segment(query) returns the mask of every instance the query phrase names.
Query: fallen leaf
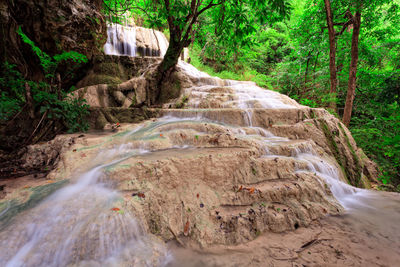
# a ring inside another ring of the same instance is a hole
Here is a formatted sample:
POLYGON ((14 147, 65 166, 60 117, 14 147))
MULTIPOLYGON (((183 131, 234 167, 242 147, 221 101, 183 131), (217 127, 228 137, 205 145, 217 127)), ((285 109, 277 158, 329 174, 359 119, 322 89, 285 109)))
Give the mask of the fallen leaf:
POLYGON ((24 186, 24 189, 26 189, 30 188, 30 186, 24 186))
POLYGON ((199 197, 199 193, 198 192, 196 196, 197 196, 198 199, 199 197))
POLYGON ((239 189, 236 191, 238 192, 242 191, 243 187, 242 184, 239 189))
POLYGON ((137 196, 141 198, 145 198, 145 194, 143 193, 138 193, 137 196))
POLYGON ((116 207, 114 207, 110 210, 115 211, 120 211, 120 209, 116 207))
POLYGON ((249 189, 249 193, 252 194, 254 193, 255 189, 254 187, 253 187, 249 189))
POLYGON ((187 221, 184 228, 184 234, 186 237, 189 233, 189 230, 190 224, 188 219, 187 221))
POLYGON ((78 149, 73 149, 73 152, 76 152, 77 150, 78 149))

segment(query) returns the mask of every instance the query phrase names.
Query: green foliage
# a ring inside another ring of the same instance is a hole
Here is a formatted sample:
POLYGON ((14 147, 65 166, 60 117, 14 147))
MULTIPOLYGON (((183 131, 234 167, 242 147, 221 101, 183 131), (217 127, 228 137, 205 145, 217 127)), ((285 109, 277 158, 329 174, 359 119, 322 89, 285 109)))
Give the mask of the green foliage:
POLYGON ((35 102, 39 109, 40 114, 46 113, 47 118, 51 120, 57 120, 61 119, 67 128, 69 133, 80 131, 84 131, 88 130, 89 126, 85 116, 89 115, 89 107, 86 103, 86 100, 84 100, 73 98, 63 91, 62 94, 61 101, 56 94, 47 92, 48 91, 43 90, 42 91, 43 87, 38 87, 33 90, 34 95, 33 96, 35 102))
POLYGON ((316 102, 314 100, 306 99, 308 98, 304 98, 302 99, 301 99, 299 103, 303 105, 304 105, 314 108, 318 106, 316 102))
POLYGON ((20 111, 21 108, 25 101, 24 92, 25 81, 20 72, 15 69, 15 65, 4 62, 0 78, 0 88, 4 89, 0 92, 0 120, 7 120, 15 114, 20 111))
POLYGON ((56 65, 55 63, 48 54, 44 52, 38 47, 37 47, 31 39, 23 33, 21 27, 17 28, 17 32, 21 38, 23 42, 31 46, 33 52, 36 54, 40 61, 40 63, 46 75, 51 74, 55 71, 56 65))
POLYGON ((88 129, 88 124, 85 118, 89 112, 88 110, 89 106, 85 104, 85 100, 81 100, 73 98, 66 92, 59 88, 59 82, 55 80, 58 67, 64 63, 64 76, 71 74, 80 64, 88 62, 85 56, 74 51, 65 52, 51 57, 36 46, 34 42, 23 33, 20 26, 17 31, 23 42, 29 45, 34 53, 38 58, 45 75, 45 80, 37 82, 26 80, 14 65, 5 62, 2 67, 2 71, 0 79, 0 87, 3 89, 0 96, 0 120, 6 121, 19 111, 24 106, 26 101, 25 96, 26 85, 30 87, 33 100, 34 108, 41 116, 45 116, 47 120, 60 121, 65 125, 69 132, 84 131, 88 129), (65 65, 69 65, 66 69, 65 65))
POLYGON ((35 44, 29 37, 25 35, 20 26, 17 30, 18 35, 21 37, 22 41, 30 46, 32 50, 37 56, 43 69, 46 78, 54 78, 57 68, 61 62, 68 61, 70 60, 76 64, 88 63, 87 57, 83 55, 74 51, 63 52, 62 54, 59 54, 52 57, 48 55, 48 54, 44 52, 38 47, 35 44))

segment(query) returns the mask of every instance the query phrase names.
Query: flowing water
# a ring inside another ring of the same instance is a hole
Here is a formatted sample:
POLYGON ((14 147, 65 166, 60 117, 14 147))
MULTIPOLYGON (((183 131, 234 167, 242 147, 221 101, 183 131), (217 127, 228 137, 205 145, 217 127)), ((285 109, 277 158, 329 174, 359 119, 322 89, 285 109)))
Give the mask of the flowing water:
MULTIPOLYGON (((328 184, 334 196, 346 210, 345 221, 359 231, 368 231, 388 238, 400 244, 400 236, 396 222, 400 221, 399 201, 397 197, 386 197, 379 193, 352 187, 344 182, 339 169, 335 163, 320 157, 314 149, 314 143, 307 141, 294 142, 284 137, 276 136, 254 122, 254 109, 277 109, 282 110, 302 108, 296 101, 277 93, 257 87, 254 83, 224 80, 202 73, 188 63, 180 61, 178 65, 197 84, 183 93, 189 98, 187 109, 166 111, 164 117, 151 122, 145 122, 130 132, 121 135, 120 139, 110 148, 102 150, 93 161, 93 166, 87 166, 86 172, 71 179, 71 183, 50 196, 34 208, 17 216, 11 225, 0 232, 0 266, 167 266, 173 257, 163 242, 145 232, 140 222, 135 219, 135 214, 124 212, 118 208, 123 201, 107 176, 107 169, 122 162, 128 158, 151 153, 160 149, 186 149, 194 146, 190 141, 170 139, 167 143, 154 142, 154 138, 162 132, 177 128, 198 131, 201 123, 210 123, 216 129, 232 133, 237 137, 251 139, 264 151, 266 157, 291 157, 299 163, 298 172, 314 172, 320 179, 328 184), (277 153, 276 147, 286 145, 291 151, 290 156, 277 153), (234 115, 229 118, 224 110, 234 115)), ((136 56, 136 29, 110 24, 105 52, 110 54, 136 56)), ((165 45, 161 45, 161 56, 166 50, 165 45)), ((151 38, 160 47, 157 36, 151 38)))
POLYGON ((124 55, 134 57, 136 54, 136 29, 132 27, 123 26, 118 24, 110 24, 107 29, 107 35, 108 35, 106 44, 104 46, 104 52, 109 55, 124 55))
POLYGON ((148 29, 141 27, 131 27, 112 23, 108 25, 107 32, 108 36, 106 44, 104 46, 104 52, 109 55, 124 55, 133 57, 137 55, 142 56, 164 56, 168 47, 168 42, 165 36, 159 31, 148 29))

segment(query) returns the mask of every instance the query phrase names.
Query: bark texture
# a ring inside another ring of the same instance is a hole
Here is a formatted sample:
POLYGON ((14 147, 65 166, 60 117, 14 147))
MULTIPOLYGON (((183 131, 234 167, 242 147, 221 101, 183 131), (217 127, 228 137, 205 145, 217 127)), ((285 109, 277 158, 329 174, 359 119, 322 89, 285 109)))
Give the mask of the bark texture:
POLYGON ((357 11, 354 18, 353 29, 352 41, 351 54, 351 61, 349 75, 348 88, 345 106, 343 117, 343 123, 347 126, 349 125, 351 118, 352 111, 354 98, 355 97, 356 83, 357 66, 358 60, 358 52, 359 38, 361 22, 361 12, 357 11))
POLYGON ((330 2, 329 0, 324 0, 325 3, 326 15, 328 30, 329 38, 329 42, 330 52, 329 57, 330 63, 329 61, 330 77, 330 93, 336 93, 337 83, 337 79, 336 58, 336 48, 335 31, 333 21, 333 17, 330 2))

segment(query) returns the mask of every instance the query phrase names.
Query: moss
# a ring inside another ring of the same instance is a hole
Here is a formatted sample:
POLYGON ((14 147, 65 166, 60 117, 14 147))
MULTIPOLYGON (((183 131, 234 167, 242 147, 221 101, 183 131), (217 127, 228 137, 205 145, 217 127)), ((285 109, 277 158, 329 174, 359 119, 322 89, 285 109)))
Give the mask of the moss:
POLYGON ((363 186, 361 186, 362 188, 371 189, 371 184, 368 178, 364 175, 362 175, 361 177, 360 184, 363 186))
POLYGON ((124 71, 122 67, 118 64, 114 62, 102 62, 102 63, 95 65, 92 71, 98 75, 105 75, 115 77, 117 77, 122 80, 126 80, 127 78, 127 76, 124 71))
POLYGON ((188 101, 188 97, 187 96, 183 96, 180 101, 179 101, 175 104, 175 108, 179 109, 184 108, 184 107, 188 101))
POLYGON ((160 100, 160 102, 164 103, 168 101, 167 100, 179 97, 181 92, 181 84, 179 80, 177 79, 176 75, 174 75, 171 80, 171 82, 164 85, 161 91, 160 100))
POLYGON ((253 175, 257 175, 257 170, 253 167, 251 167, 251 171, 253 175))
POLYGON ((360 183, 362 179, 363 174, 362 172, 363 166, 358 156, 350 142, 349 138, 340 122, 339 125, 338 123, 339 127, 345 138, 346 142, 346 143, 352 154, 353 160, 356 166, 355 173, 355 186, 360 186, 360 183))
POLYGON ((130 106, 132 108, 136 106, 137 104, 137 102, 136 95, 132 97, 132 102, 130 106))
POLYGON ((328 142, 328 144, 331 150, 335 157, 342 166, 342 158, 340 154, 339 149, 333 135, 329 129, 329 128, 326 122, 322 119, 319 120, 320 123, 325 136, 327 138, 328 142))
POLYGON ((336 160, 339 164, 340 165, 342 170, 344 171, 345 177, 349 184, 350 184, 350 182, 349 178, 352 177, 351 172, 347 169, 345 164, 345 160, 341 154, 338 147, 333 135, 329 129, 329 128, 326 122, 322 119, 319 120, 322 129, 326 138, 328 141, 328 145, 336 160))
POLYGON ((313 119, 317 117, 315 112, 312 108, 310 112, 311 118, 313 118, 313 119))
POLYGON ((107 124, 107 120, 102 112, 100 111, 96 119, 95 124, 95 129, 104 129, 105 125, 107 124))
POLYGON ((109 93, 111 93, 116 90, 118 89, 118 85, 116 84, 108 84, 107 89, 109 93))
POLYGON ((116 123, 119 122, 111 113, 108 109, 103 109, 102 112, 104 115, 104 116, 108 122, 112 123, 116 123))
POLYGON ((100 84, 118 84, 122 83, 122 80, 120 78, 113 76, 107 75, 91 74, 87 76, 86 76, 83 83, 85 84, 82 86, 88 86, 100 84))

